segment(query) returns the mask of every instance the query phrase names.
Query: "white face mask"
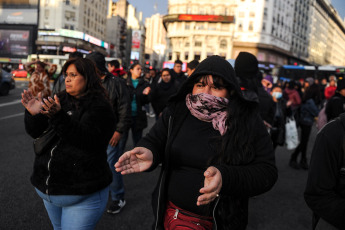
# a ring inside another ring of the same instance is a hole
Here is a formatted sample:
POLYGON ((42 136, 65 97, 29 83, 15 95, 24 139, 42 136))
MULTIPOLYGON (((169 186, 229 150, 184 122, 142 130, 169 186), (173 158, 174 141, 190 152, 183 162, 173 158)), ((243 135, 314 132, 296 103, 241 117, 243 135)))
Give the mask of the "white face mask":
POLYGON ((274 97, 278 100, 279 99, 282 97, 282 93, 280 92, 273 92, 272 95, 274 97))

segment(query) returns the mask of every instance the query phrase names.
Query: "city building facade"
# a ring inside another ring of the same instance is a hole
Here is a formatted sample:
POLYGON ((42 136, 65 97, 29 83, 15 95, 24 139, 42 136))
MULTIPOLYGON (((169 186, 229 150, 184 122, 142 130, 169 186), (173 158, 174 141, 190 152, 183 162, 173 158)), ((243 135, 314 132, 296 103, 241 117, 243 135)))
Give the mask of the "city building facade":
POLYGON ((126 21, 127 30, 125 50, 125 56, 124 63, 127 65, 134 61, 139 61, 140 64, 144 64, 146 31, 143 20, 142 12, 136 10, 136 9, 133 5, 129 4, 127 0, 118 0, 117 2, 109 1, 109 14, 116 16, 120 16, 122 18, 126 21))
POLYGON ((258 59, 260 64, 267 68, 289 64, 296 65, 305 64, 322 65, 344 65, 345 56, 345 35, 344 22, 332 6, 329 0, 234 0, 225 1, 217 0, 211 2, 204 0, 169 0, 168 9, 168 15, 164 16, 163 22, 167 32, 168 41, 167 46, 168 52, 166 60, 171 61, 178 59, 187 62, 197 58, 201 60, 211 55, 216 54, 228 59, 235 59, 240 51, 246 51, 255 55, 258 59))
POLYGON ((80 31, 104 41, 106 37, 106 21, 108 4, 108 0, 68 0, 62 1, 40 0, 40 13, 39 28, 46 29, 66 29, 80 31))
MULTIPOLYGON (((36 40, 37 53, 48 60, 53 62, 59 66, 61 66, 68 57, 68 54, 77 51, 87 54, 93 51, 98 51, 107 56, 109 45, 105 42, 106 34, 106 17, 108 4, 107 0, 102 0, 98 1, 92 0, 68 0, 62 1, 40 0, 39 28, 37 42, 36 40)), ((28 60, 37 58, 36 53, 28 56, 28 60)))
POLYGON ((283 65, 288 63, 289 57, 291 57, 290 48, 291 50, 292 33, 293 19, 294 0, 244 0, 237 0, 237 6, 235 10, 236 23, 236 27, 234 35, 234 40, 232 58, 236 58, 239 52, 246 51, 255 55, 260 63, 269 67, 269 65, 283 65))
POLYGON ((178 59, 184 62, 188 62, 195 59, 200 60, 212 55, 219 55, 229 60, 232 56, 233 39, 235 31, 234 20, 234 16, 236 4, 236 0, 231 0, 227 1, 219 0, 210 1, 206 0, 169 0, 168 14, 163 19, 165 27, 167 31, 168 42, 168 50, 167 61, 173 61, 178 59))
POLYGON ((311 0, 311 17, 312 21, 310 25, 311 30, 310 34, 309 55, 308 60, 310 64, 317 65, 328 65, 345 66, 345 29, 344 22, 339 16, 335 9, 331 5, 330 1, 324 0, 311 0))
POLYGON ((160 68, 163 64, 165 54, 166 46, 166 31, 163 25, 163 16, 159 14, 155 14, 150 17, 151 18, 146 18, 145 23, 146 30, 145 53, 145 65, 147 65, 151 66, 155 68, 160 68))
POLYGON ((109 43, 109 56, 118 58, 122 60, 126 59, 126 49, 127 29, 127 25, 126 20, 119 16, 114 16, 110 15, 107 19, 107 28, 106 39, 109 43))
POLYGON ((311 15, 311 0, 305 0, 303 1, 295 1, 294 12, 293 24, 292 31, 292 35, 291 52, 295 60, 292 59, 289 64, 295 64, 293 63, 302 64, 307 64, 307 59, 309 55, 308 50, 310 31, 310 26, 312 18, 311 15))

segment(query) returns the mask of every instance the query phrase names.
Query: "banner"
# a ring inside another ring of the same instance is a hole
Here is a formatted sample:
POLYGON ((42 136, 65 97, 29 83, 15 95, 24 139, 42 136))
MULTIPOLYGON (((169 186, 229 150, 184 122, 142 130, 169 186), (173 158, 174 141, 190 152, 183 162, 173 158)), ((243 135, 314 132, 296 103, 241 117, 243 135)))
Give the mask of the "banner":
POLYGON ((132 33, 132 49, 140 49, 141 33, 141 31, 139 30, 133 30, 132 33))

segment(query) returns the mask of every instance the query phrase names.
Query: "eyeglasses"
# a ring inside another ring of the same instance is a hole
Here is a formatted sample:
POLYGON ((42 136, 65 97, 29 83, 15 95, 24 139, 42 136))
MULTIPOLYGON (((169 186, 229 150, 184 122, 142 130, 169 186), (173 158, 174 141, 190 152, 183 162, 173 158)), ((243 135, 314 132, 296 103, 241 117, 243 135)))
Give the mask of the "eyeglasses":
POLYGON ((63 77, 65 80, 68 76, 71 80, 73 80, 79 75, 76 73, 65 73, 64 72, 63 77))

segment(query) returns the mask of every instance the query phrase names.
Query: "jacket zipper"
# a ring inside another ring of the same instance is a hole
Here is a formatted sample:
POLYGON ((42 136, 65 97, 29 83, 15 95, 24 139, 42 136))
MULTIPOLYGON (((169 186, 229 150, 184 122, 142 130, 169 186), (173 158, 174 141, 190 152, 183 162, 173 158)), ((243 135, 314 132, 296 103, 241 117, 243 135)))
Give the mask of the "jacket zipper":
POLYGON ((213 213, 213 217, 215 228, 213 229, 217 230, 217 225, 215 215, 216 206, 218 205, 220 198, 221 197, 218 197, 215 205, 213 209, 213 212, 212 215, 213 213))
MULTIPOLYGON (((155 229, 159 228, 158 227, 159 213, 160 205, 161 189, 163 177, 165 176, 165 174, 163 171, 162 176, 160 180, 159 188, 158 199, 158 204, 156 216, 156 220, 155 229)), ((167 144, 169 139, 170 135, 172 122, 172 118, 173 117, 169 116, 168 129, 167 140, 167 144)))
POLYGON ((46 194, 49 195, 48 191, 48 187, 50 176, 50 166, 53 155, 53 153, 54 149, 58 146, 56 145, 52 148, 51 152, 50 156, 51 154, 51 156, 48 162, 47 168, 48 170, 48 176, 46 180, 46 186, 47 186, 46 190, 46 194))

